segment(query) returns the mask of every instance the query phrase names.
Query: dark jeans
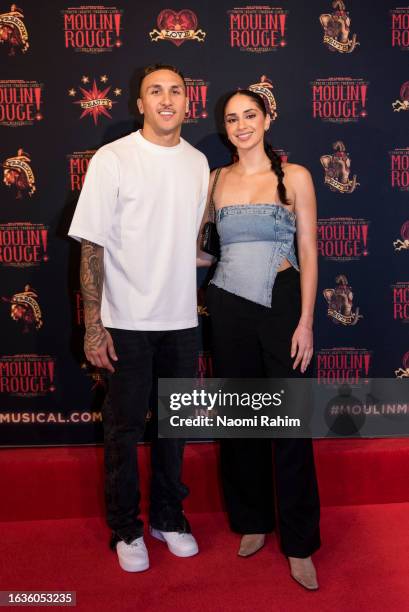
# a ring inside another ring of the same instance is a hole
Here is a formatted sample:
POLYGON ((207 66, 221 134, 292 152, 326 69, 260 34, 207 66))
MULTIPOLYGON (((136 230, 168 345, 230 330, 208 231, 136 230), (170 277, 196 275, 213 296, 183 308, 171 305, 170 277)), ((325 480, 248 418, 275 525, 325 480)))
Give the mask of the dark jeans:
MULTIPOLYGON (((311 439, 275 439, 272 447, 271 439, 224 439, 220 440, 222 483, 226 505, 232 529, 240 534, 267 533, 277 526, 283 551, 287 556, 306 557, 320 547, 319 519, 320 506, 311 439)), ((269 377, 274 378, 299 376, 299 368, 293 372, 290 354, 291 339, 300 318, 301 300, 299 274, 293 267, 277 274, 272 294, 272 307, 268 308, 245 299, 210 284, 208 289, 207 302, 212 324, 212 342, 215 377, 247 378, 269 377)))
MULTIPOLYGON (((140 490, 136 446, 143 438, 150 397, 153 401, 153 418, 157 418, 157 378, 164 377, 173 378, 194 377, 197 348, 197 328, 169 331, 134 331, 109 328, 118 358, 113 364, 116 371, 108 376, 109 388, 103 411, 105 455, 105 490, 107 521, 113 532, 112 547, 121 539, 128 543, 143 534, 143 521, 139 518, 140 506, 140 490)), ((151 445, 151 465, 152 469, 149 519, 152 527, 165 531, 181 531, 190 532, 190 526, 183 513, 182 500, 188 495, 188 489, 181 481, 181 475, 184 441, 172 439, 158 439, 156 430, 151 445)))

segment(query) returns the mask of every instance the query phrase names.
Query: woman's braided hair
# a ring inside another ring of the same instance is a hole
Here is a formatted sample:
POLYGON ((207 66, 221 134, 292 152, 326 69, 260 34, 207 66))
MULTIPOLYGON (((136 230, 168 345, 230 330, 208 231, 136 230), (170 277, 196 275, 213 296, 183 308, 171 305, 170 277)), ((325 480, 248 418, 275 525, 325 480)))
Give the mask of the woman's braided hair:
MULTIPOLYGON (((269 144, 264 138, 264 149, 266 154, 270 160, 272 171, 276 174, 278 181, 277 190, 281 203, 289 206, 290 203, 287 198, 286 189, 283 181, 284 173, 280 156, 275 152, 271 144, 269 144)), ((265 117, 268 114, 264 100, 260 94, 248 89, 231 92, 225 100, 223 106, 223 118, 225 115, 225 110, 228 103, 233 96, 238 95, 244 95, 254 100, 254 101, 265 117)))

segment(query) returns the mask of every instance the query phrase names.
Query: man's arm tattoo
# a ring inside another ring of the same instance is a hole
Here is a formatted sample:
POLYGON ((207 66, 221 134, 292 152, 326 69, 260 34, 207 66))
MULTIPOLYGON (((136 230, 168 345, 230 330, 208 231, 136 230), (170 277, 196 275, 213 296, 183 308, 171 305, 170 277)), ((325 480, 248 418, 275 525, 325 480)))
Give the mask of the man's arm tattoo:
POLYGON ((103 262, 104 250, 102 246, 96 244, 86 240, 82 240, 81 259, 80 271, 81 289, 84 307, 84 316, 86 328, 86 336, 85 341, 87 350, 97 349, 105 339, 105 335, 103 330, 100 311, 101 307, 103 280, 103 262))

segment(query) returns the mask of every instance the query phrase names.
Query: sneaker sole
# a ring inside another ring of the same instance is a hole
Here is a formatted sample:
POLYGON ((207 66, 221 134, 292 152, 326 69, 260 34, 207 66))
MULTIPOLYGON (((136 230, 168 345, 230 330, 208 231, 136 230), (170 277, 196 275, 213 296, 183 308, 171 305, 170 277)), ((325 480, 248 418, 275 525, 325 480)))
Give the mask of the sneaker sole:
POLYGON ((170 552, 174 555, 178 557, 185 558, 190 557, 196 555, 199 551, 198 546, 196 546, 196 549, 192 552, 189 551, 185 552, 175 551, 169 544, 159 531, 153 528, 150 529, 150 534, 155 538, 160 541, 166 544, 170 552))
POLYGON ((119 564, 122 569, 127 572, 141 572, 145 571, 150 568, 149 567, 149 562, 141 566, 136 567, 130 563, 126 563, 128 562, 122 560, 118 558, 119 564))

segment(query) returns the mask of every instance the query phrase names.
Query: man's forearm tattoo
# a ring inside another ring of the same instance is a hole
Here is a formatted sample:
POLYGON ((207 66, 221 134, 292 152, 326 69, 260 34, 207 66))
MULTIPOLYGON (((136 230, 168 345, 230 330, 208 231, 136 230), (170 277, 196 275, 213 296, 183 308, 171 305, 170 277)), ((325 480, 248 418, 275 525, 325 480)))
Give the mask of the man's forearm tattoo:
POLYGON ((87 350, 95 349, 99 347, 105 338, 100 315, 103 281, 103 246, 84 240, 82 241, 80 275, 81 286, 84 308, 84 314, 86 329, 86 337, 85 341, 87 350))

